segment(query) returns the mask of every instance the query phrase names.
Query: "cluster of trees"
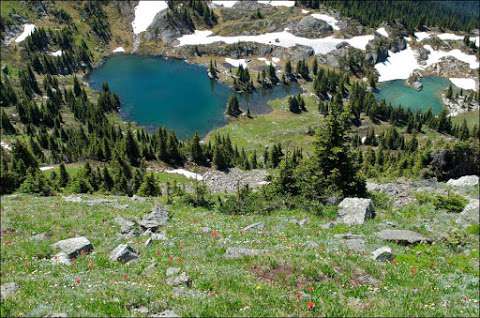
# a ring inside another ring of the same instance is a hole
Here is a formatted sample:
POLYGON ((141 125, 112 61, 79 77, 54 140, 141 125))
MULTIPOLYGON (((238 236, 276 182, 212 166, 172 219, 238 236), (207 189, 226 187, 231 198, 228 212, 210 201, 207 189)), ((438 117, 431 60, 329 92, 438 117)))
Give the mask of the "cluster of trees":
POLYGON ((365 1, 345 0, 324 1, 316 0, 296 0, 296 5, 316 9, 320 8, 320 4, 338 11, 343 15, 355 18, 364 25, 375 27, 386 21, 399 21, 410 30, 422 29, 425 26, 436 26, 454 30, 461 30, 468 31, 477 27, 478 12, 480 8, 478 3, 474 1, 418 1, 370 0, 365 1))
POLYGON ((109 42, 111 38, 111 31, 107 15, 103 8, 104 2, 100 1, 89 0, 84 3, 81 14, 82 16, 90 27, 92 31, 97 37, 100 40, 105 43, 109 42))
POLYGON ((276 70, 274 66, 270 63, 259 73, 258 74, 257 79, 257 83, 259 83, 264 88, 270 88, 277 84, 279 80, 276 74, 276 70))
POLYGON ((82 69, 90 69, 92 65, 92 58, 91 53, 84 39, 77 45, 74 40, 74 32, 76 32, 73 26, 64 28, 60 30, 55 30, 40 28, 36 29, 25 41, 25 49, 24 53, 25 57, 36 72, 40 74, 63 75, 74 73, 82 69), (53 50, 58 48, 62 53, 59 55, 53 55, 47 50, 53 50))
POLYGON ((255 89, 249 73, 248 67, 244 68, 242 64, 238 67, 236 74, 236 77, 234 77, 233 87, 235 91, 240 92, 251 92, 255 89))
POLYGON ((290 112, 298 114, 304 111, 306 112, 307 110, 305 106, 305 102, 303 98, 303 97, 299 94, 295 96, 290 96, 288 99, 288 108, 290 112))
POLYGON ((201 0, 197 0, 179 1, 168 0, 167 2, 168 6, 167 17, 172 23, 176 23, 180 22, 189 27, 193 30, 203 25, 198 25, 199 23, 211 27, 217 24, 217 17, 214 12, 209 6, 207 2, 201 0))

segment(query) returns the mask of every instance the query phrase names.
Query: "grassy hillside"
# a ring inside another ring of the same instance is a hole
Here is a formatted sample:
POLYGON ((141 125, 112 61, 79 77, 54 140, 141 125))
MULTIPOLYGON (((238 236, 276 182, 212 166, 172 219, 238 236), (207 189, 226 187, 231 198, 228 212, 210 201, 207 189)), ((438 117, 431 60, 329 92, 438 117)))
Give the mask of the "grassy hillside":
POLYGON ((269 215, 234 216, 179 204, 169 205, 170 220, 164 229, 168 240, 155 242, 149 247, 145 247, 146 236, 120 238, 120 229, 113 219, 118 216, 140 220, 156 204, 161 203, 161 198, 148 199, 144 202, 134 201, 126 197, 101 197, 83 196, 83 203, 67 202, 60 196, 44 198, 21 195, 2 197, 1 223, 2 229, 2 283, 15 282, 20 286, 16 294, 1 303, 1 316, 41 316, 62 311, 71 316, 143 316, 147 314, 137 311, 144 306, 150 315, 169 309, 183 316, 352 316, 478 316, 478 226, 453 231, 455 227, 442 228, 446 233, 431 233, 423 226, 447 217, 429 203, 408 205, 400 209, 394 208, 384 195, 376 195, 377 218, 361 226, 347 227, 339 224, 328 230, 320 227, 336 214, 332 210, 321 217, 299 211, 275 211, 269 215), (387 220, 398 228, 416 230, 428 236, 439 234, 460 235, 462 244, 440 240, 431 245, 404 246, 389 243, 396 257, 392 263, 382 263, 371 260, 368 253, 384 244, 373 234, 387 227, 387 220), (83 235, 92 242, 95 252, 80 257, 70 266, 52 264, 48 259, 57 252, 49 245, 59 240, 83 235), (193 285, 188 289, 198 292, 192 297, 177 297, 166 281, 166 269, 176 266, 190 276, 193 285), (124 264, 109 260, 108 255, 119 244, 128 242, 139 254, 139 260, 124 264), (365 253, 351 251, 333 235, 348 232, 364 236, 366 244, 365 253), (237 259, 225 259, 224 254, 229 247, 242 247, 266 250, 266 255, 237 259), (255 222, 264 222, 264 229, 241 232, 242 228, 255 222), (85 200, 98 198, 112 200, 90 206, 85 200), (48 233, 43 240, 33 240, 32 236, 39 233, 48 233), (304 226, 293 223, 306 218, 304 226))

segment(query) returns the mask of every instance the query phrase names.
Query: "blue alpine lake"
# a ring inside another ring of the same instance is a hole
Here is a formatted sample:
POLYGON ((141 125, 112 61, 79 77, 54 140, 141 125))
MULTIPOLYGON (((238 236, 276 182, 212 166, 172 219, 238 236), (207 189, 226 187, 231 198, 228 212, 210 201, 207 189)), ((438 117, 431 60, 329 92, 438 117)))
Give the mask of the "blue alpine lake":
MULTIPOLYGON (((196 132, 203 136, 211 130, 222 125, 226 124, 227 120, 224 114, 225 106, 229 96, 234 93, 230 86, 209 79, 206 74, 206 69, 202 66, 191 64, 181 60, 159 57, 121 54, 109 58, 99 67, 95 69, 89 74, 88 79, 90 86, 97 90, 101 90, 102 84, 106 81, 113 92, 119 95, 121 102, 121 116, 128 121, 132 121, 149 129, 154 129, 161 126, 175 131, 180 138, 190 137, 196 132)), ((279 85, 267 90, 259 89, 252 94, 239 94, 240 107, 245 110, 250 109, 252 114, 259 114, 268 113, 271 109, 267 104, 270 99, 282 98, 288 95, 300 93, 301 89, 298 85, 285 86, 279 85)))
POLYGON ((385 99, 386 103, 390 103, 394 106, 401 106, 416 111, 426 111, 431 107, 434 114, 441 112, 444 106, 441 99, 441 92, 447 88, 451 82, 445 78, 432 76, 421 79, 423 86, 423 90, 419 91, 407 85, 404 80, 394 80, 378 84, 378 90, 375 94, 378 100, 385 99))

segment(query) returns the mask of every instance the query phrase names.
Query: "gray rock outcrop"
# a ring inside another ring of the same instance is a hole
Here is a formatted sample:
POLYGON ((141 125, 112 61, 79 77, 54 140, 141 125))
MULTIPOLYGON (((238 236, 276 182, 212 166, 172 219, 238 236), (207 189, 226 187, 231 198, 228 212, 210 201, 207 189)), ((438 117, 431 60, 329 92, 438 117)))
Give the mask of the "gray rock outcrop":
POLYGON ((421 243, 431 243, 432 241, 431 239, 424 236, 416 232, 408 230, 384 230, 376 234, 382 240, 395 242, 399 244, 405 245, 421 243))
POLYGON ((288 27, 291 33, 297 36, 309 38, 316 38, 323 37, 331 33, 333 29, 328 23, 322 20, 315 18, 310 15, 304 17, 298 22, 293 23, 288 27))
POLYGON ((447 184, 456 187, 461 187, 478 186, 479 182, 479 177, 475 175, 471 175, 467 176, 463 176, 457 179, 451 179, 447 181, 447 184))
POLYGON ((337 223, 343 223, 349 225, 358 225, 362 224, 368 219, 375 218, 375 213, 373 205, 371 199, 355 198, 346 198, 338 205, 339 209, 337 217, 337 223))
POLYGON ((153 232, 155 232, 159 227, 164 226, 167 224, 169 218, 168 211, 167 209, 161 206, 156 206, 149 214, 145 215, 141 221, 139 223, 141 227, 147 230, 149 229, 153 232))

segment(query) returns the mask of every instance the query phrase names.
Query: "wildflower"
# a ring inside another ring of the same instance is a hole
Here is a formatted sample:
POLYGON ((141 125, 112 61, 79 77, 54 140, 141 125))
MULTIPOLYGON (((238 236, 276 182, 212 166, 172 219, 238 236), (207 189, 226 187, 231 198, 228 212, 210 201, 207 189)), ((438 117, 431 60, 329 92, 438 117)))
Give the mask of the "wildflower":
POLYGON ((315 307, 315 303, 311 301, 308 301, 307 304, 307 309, 309 310, 313 310, 315 307))
POLYGON ((81 278, 77 277, 75 279, 75 284, 79 285, 81 280, 79 279, 81 278))
POLYGON ((124 280, 128 280, 128 274, 124 274, 123 277, 124 280))
POLYGON ((410 271, 413 276, 416 275, 417 271, 416 267, 411 267, 410 271))
POLYGON ((215 239, 219 237, 219 232, 215 230, 212 230, 211 232, 211 236, 214 240, 215 239))

